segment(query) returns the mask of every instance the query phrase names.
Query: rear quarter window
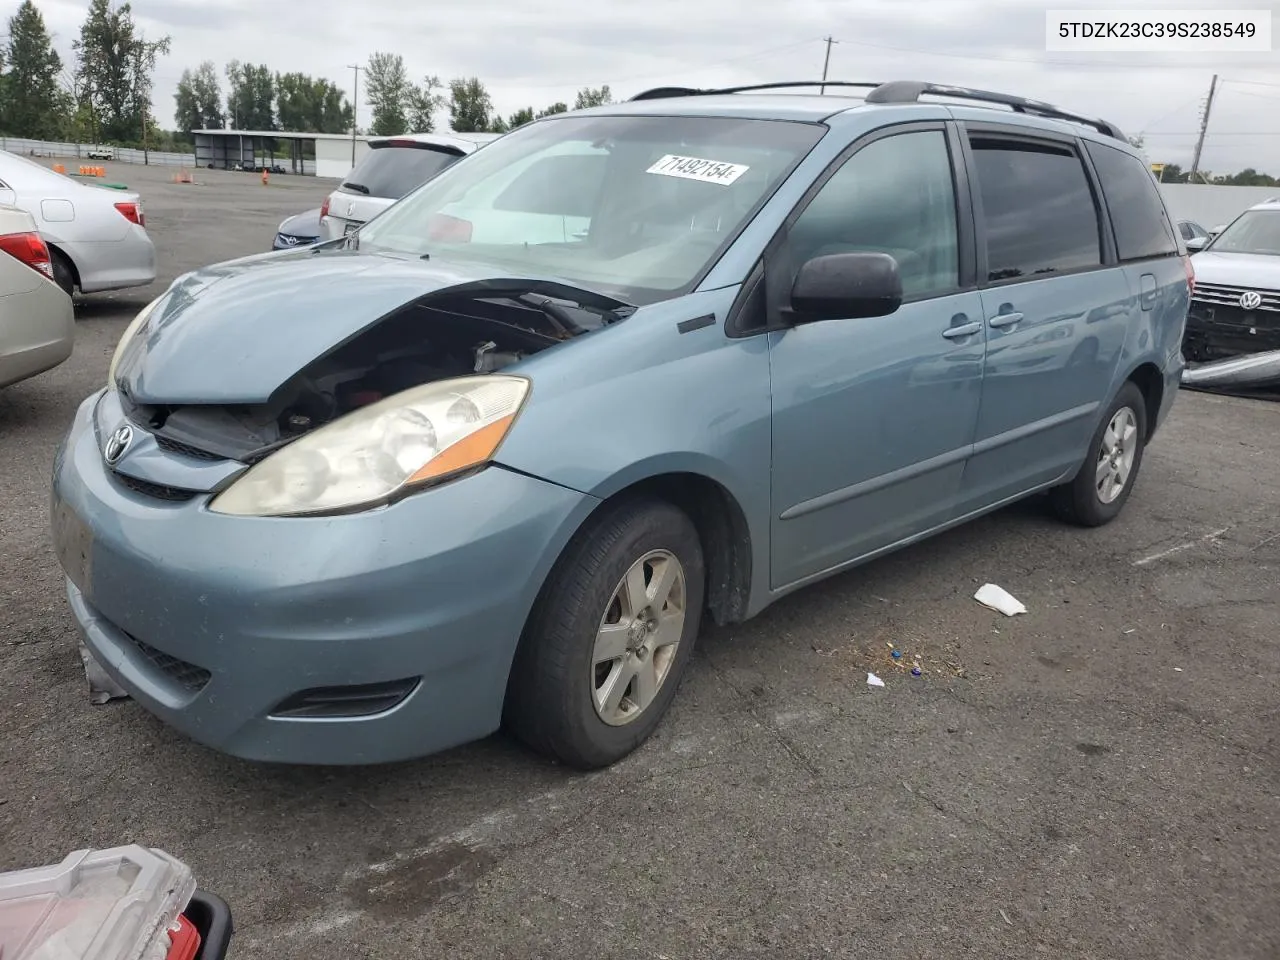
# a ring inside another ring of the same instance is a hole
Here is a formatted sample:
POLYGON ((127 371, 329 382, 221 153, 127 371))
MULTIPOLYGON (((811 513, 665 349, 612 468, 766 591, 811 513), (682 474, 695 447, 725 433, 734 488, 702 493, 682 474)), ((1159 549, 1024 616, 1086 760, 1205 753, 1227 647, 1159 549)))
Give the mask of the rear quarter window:
POLYGON ((1178 246, 1156 183, 1145 164, 1134 155, 1088 140, 1085 146, 1097 172, 1113 225, 1119 259, 1125 261, 1178 254, 1178 246))

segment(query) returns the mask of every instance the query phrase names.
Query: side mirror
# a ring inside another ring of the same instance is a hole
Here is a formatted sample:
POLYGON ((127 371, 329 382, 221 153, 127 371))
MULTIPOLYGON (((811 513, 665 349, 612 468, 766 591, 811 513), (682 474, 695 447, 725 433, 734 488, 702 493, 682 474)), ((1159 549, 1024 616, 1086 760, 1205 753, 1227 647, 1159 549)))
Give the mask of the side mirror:
POLYGON ((1211 238, 1205 237, 1195 237, 1185 241, 1185 246, 1187 250, 1192 252, 1202 250, 1207 244, 1211 238))
POLYGON ((860 252, 826 255, 813 258, 802 265, 792 287, 790 304, 793 322, 801 323, 835 319, 876 317, 892 314, 900 307, 903 297, 902 283, 897 263, 893 257, 883 253, 860 252))

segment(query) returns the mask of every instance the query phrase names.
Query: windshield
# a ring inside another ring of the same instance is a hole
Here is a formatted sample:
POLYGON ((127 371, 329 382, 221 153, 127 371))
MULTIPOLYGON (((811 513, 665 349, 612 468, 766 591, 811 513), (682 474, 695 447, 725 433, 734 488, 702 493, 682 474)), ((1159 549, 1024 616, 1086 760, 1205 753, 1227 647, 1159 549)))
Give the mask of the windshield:
POLYGON ((1216 252, 1223 252, 1280 255, 1280 210, 1248 210, 1218 236, 1211 248, 1216 252))
POLYGON ((436 148, 422 147, 384 146, 370 149, 343 182, 342 187, 358 193, 380 198, 399 199, 460 158, 458 154, 436 148))
POLYGON ((359 234, 359 246, 464 261, 482 261, 519 274, 552 276, 638 304, 674 296, 687 289, 741 229, 827 129, 823 126, 793 122, 697 117, 564 117, 541 121, 511 133, 477 151, 368 224, 359 234))

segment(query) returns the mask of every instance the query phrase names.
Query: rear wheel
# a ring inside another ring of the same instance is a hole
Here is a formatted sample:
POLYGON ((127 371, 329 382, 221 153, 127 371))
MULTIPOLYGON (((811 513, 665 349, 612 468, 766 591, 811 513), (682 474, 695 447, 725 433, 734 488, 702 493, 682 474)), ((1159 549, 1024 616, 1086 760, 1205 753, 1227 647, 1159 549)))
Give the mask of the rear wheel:
POLYGON ((50 256, 53 275, 53 279, 69 296, 73 295, 75 283, 73 268, 65 254, 55 248, 50 247, 50 256))
POLYGON ((583 770, 607 766, 626 756, 651 735, 675 696, 696 639, 704 596, 703 556, 696 529, 684 513, 664 501, 635 500, 604 508, 570 544, 553 572, 531 616, 509 677, 504 720, 509 731, 537 750, 583 770))
POLYGON ((1061 518, 1078 525, 1093 527, 1107 524, 1118 515, 1130 495, 1142 462, 1147 434, 1147 413, 1145 399, 1135 383, 1128 381, 1123 386, 1106 411, 1093 437, 1084 463, 1073 481, 1051 491, 1053 504, 1061 518))

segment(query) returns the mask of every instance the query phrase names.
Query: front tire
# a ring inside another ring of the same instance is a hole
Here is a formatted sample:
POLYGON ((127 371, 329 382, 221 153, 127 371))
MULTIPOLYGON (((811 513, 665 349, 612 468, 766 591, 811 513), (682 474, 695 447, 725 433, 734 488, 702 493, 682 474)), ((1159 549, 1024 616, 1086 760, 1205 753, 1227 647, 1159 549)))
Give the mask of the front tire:
POLYGON ((604 507, 576 536, 557 563, 531 615, 512 666, 504 709, 506 729, 531 747, 579 769, 595 769, 616 763, 650 737, 674 698, 697 637, 705 589, 704 561, 698 533, 686 514, 663 500, 638 499, 604 507))
POLYGON ((1143 394, 1132 381, 1126 381, 1106 411, 1091 441, 1088 454, 1079 472, 1071 482, 1054 489, 1051 494, 1055 511, 1067 522, 1086 527, 1097 527, 1111 522, 1121 511, 1131 493, 1142 462, 1148 430, 1147 410, 1143 394))

